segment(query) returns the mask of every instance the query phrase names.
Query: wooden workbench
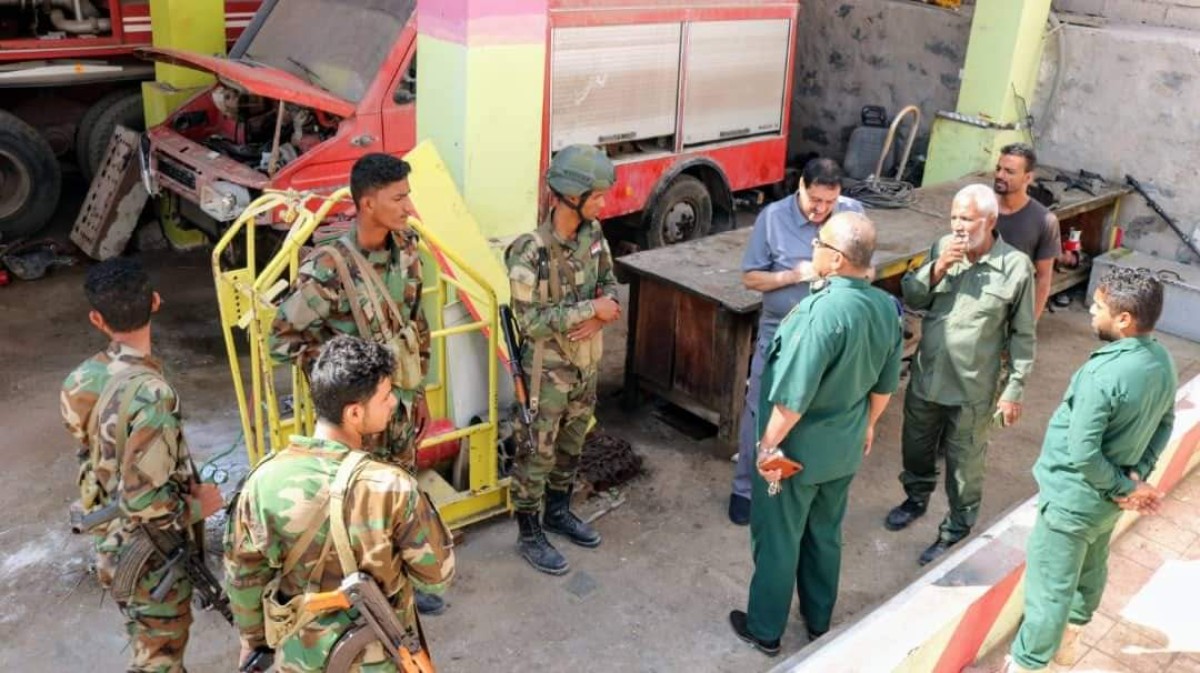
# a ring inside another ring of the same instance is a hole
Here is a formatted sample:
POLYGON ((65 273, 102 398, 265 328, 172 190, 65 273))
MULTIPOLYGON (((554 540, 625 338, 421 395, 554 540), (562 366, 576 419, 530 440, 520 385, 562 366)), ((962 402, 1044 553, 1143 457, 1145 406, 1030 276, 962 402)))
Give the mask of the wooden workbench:
MULTIPOLYGON (((761 307, 761 294, 743 288, 741 261, 752 230, 744 227, 691 242, 619 257, 616 262, 631 280, 625 379, 626 405, 636 406, 643 392, 652 393, 716 425, 720 441, 735 445, 755 331, 761 307)), ((900 275, 922 263, 932 243, 949 230, 949 214, 954 194, 965 185, 977 182, 991 184, 991 174, 982 174, 917 190, 913 204, 903 209, 867 211, 877 228, 877 249, 873 259, 879 284, 895 289, 900 275)), ((1083 250, 1093 256, 1108 249, 1118 201, 1129 190, 1107 183, 1094 196, 1078 190, 1056 191, 1060 202, 1052 209, 1059 217, 1064 232, 1075 226, 1083 230, 1083 250)), ((1055 276, 1054 293, 1087 280, 1087 268, 1055 276)), ((1042 174, 1057 175, 1055 169, 1042 169, 1042 174)))

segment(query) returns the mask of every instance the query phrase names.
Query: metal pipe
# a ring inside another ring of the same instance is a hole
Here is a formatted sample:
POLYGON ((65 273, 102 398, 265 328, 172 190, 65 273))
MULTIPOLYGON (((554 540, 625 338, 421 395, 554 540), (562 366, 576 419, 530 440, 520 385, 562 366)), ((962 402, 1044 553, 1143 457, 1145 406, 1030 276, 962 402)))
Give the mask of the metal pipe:
POLYGON ((66 18, 65 13, 60 9, 53 9, 50 14, 51 24, 59 31, 75 34, 95 34, 111 32, 111 21, 106 18, 95 18, 71 20, 66 18))
POLYGON ((902 179, 903 170, 908 161, 919 127, 921 119, 921 113, 918 107, 914 105, 909 105, 902 109, 892 121, 879 158, 875 168, 874 175, 882 180, 883 163, 890 152, 900 123, 907 115, 912 114, 914 118, 903 153, 897 166, 895 180, 902 179))

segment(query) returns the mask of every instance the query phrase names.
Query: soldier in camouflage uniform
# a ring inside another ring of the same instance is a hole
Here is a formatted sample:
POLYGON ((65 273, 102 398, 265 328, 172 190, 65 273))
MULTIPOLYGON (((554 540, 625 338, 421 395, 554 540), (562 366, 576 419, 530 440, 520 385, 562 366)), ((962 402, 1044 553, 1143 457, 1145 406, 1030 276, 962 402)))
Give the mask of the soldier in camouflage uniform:
POLYGON ((587 429, 594 410, 603 327, 620 317, 611 254, 597 219, 604 206, 604 195, 616 179, 613 165, 604 152, 583 144, 562 149, 553 159, 546 176, 554 207, 536 232, 524 235, 513 241, 506 254, 514 313, 524 337, 521 359, 528 376, 536 451, 517 457, 510 489, 519 525, 519 554, 537 569, 550 574, 562 574, 570 570, 566 559, 546 540, 543 529, 566 536, 576 544, 591 548, 601 543, 600 534, 569 511, 570 498, 587 429), (546 500, 543 520, 537 520, 544 494, 546 500))
MULTIPOLYGON (((318 247, 301 265, 291 292, 281 302, 272 328, 271 358, 281 364, 294 360, 307 372, 321 347, 336 335, 358 336, 404 349, 405 345, 398 335, 405 334, 420 356, 406 382, 400 375, 392 379, 400 405, 384 431, 365 440, 365 446, 375 457, 398 465, 415 474, 416 445, 428 421, 423 385, 429 368, 430 330, 420 302, 422 293, 422 264, 418 254, 419 237, 406 223, 414 212, 407 177, 411 169, 408 163, 390 155, 375 153, 360 158, 351 169, 350 186, 357 213, 356 227, 335 241, 318 247)), ((417 601, 422 614, 439 614, 446 608, 439 596, 420 593, 417 601)))
MULTIPOLYGON (((214 484, 198 485, 193 464, 181 431, 180 402, 174 390, 163 377, 161 362, 151 356, 150 317, 161 303, 142 267, 129 259, 114 259, 89 269, 84 286, 91 308, 89 321, 110 339, 108 347, 76 368, 65 380, 61 394, 61 411, 68 430, 78 443, 80 504, 87 514, 119 502, 119 515, 87 532, 94 535, 98 580, 106 590, 112 586, 119 559, 143 524, 191 534, 194 524, 221 508, 221 495, 214 484)), ((150 597, 167 572, 153 560, 144 567, 129 599, 120 603, 132 647, 129 671, 162 673, 183 671, 183 657, 192 618, 190 604, 192 588, 186 577, 180 578, 159 602, 150 597)))
MULTIPOLYGON (((323 672, 332 647, 353 622, 351 611, 333 609, 288 629, 266 629, 263 598, 282 604, 319 592, 336 590, 346 575, 331 544, 330 489, 343 462, 363 457, 364 438, 385 428, 397 404, 390 378, 394 364, 390 351, 377 344, 352 337, 336 337, 325 346, 310 373, 311 391, 318 419, 315 437, 292 437, 290 445, 266 458, 248 477, 228 522, 225 544, 225 582, 242 642, 241 663, 256 648, 267 646, 270 632, 279 672, 293 673, 323 672)), ((429 500, 419 492, 415 478, 393 464, 365 459, 347 487, 342 511, 356 568, 370 576, 390 599, 412 649, 424 650, 414 606, 414 587, 440 594, 452 579, 455 565, 451 537, 429 500)), ((383 672, 398 670, 376 642, 357 660, 364 670, 383 672)))
POLYGON ((387 154, 368 154, 354 164, 350 178, 351 193, 357 210, 357 223, 351 231, 334 241, 317 247, 302 263, 291 291, 280 303, 272 329, 271 358, 280 365, 294 360, 307 372, 321 347, 336 335, 358 336, 386 344, 408 329, 412 329, 419 352, 419 382, 394 380, 399 404, 396 415, 383 432, 367 440, 367 447, 375 457, 395 463, 412 472, 415 468, 415 442, 427 419, 422 382, 429 369, 430 331, 421 305, 422 265, 418 255, 418 236, 406 223, 414 211, 410 198, 408 163, 387 154), (352 306, 351 297, 357 299, 358 307, 352 306), (348 291, 346 280, 354 289, 348 291), (386 286, 387 296, 380 289, 386 286))

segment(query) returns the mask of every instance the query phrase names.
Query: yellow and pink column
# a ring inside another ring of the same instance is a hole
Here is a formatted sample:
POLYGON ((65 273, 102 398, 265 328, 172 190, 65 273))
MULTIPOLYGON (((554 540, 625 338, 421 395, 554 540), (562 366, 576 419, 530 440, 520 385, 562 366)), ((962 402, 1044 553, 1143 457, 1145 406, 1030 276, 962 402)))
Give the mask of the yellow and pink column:
POLYGON ((418 66, 417 129, 418 140, 432 139, 484 235, 502 242, 537 226, 539 172, 541 155, 546 59, 548 0, 424 0, 418 3, 418 66))

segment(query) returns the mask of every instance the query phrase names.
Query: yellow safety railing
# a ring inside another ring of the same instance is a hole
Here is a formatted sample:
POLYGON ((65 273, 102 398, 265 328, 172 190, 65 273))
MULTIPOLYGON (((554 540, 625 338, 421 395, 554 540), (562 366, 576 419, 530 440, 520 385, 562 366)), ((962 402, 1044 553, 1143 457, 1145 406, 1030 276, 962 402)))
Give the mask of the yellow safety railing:
MULTIPOLYGON (((304 373, 293 363, 278 365, 270 359, 270 336, 278 299, 298 273, 301 251, 333 207, 348 197, 348 189, 341 189, 328 196, 292 191, 268 191, 249 205, 224 234, 213 250, 212 265, 220 310, 220 318, 250 463, 255 464, 271 451, 286 445, 289 434, 312 434, 314 415, 304 373), (282 245, 262 270, 256 269, 256 228, 259 217, 280 210, 291 225, 282 245), (277 368, 288 367, 292 393, 292 412, 288 416, 281 408, 276 386, 277 368), (222 258, 241 239, 245 267, 222 268, 222 258), (245 384, 239 331, 247 343, 249 391, 245 384)), ((449 372, 447 358, 447 338, 479 331, 485 337, 488 356, 488 394, 487 417, 468 426, 423 439, 421 447, 466 440, 468 481, 456 488, 430 469, 417 476, 424 490, 430 494, 447 524, 453 528, 509 510, 507 479, 499 479, 497 447, 498 433, 498 300, 492 287, 451 248, 414 218, 408 224, 421 236, 421 250, 437 270, 436 282, 424 289, 423 299, 433 298, 433 311, 425 311, 430 321, 435 374, 426 381, 426 394, 432 414, 442 416, 449 407, 449 372), (451 327, 444 326, 443 307, 458 297, 470 302, 475 317, 471 322, 451 327), (464 283, 457 275, 464 274, 475 286, 464 283)))

